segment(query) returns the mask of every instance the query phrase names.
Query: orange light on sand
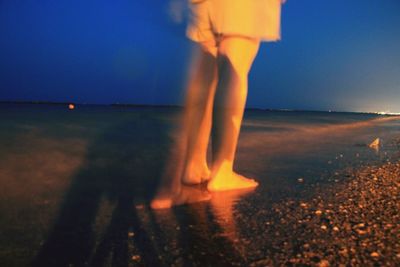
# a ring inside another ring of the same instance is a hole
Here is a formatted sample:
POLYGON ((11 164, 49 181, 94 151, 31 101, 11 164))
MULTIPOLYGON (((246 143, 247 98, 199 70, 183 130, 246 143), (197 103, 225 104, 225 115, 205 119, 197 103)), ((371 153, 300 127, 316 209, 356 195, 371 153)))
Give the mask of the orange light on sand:
POLYGON ((248 188, 246 189, 212 192, 212 197, 210 202, 212 210, 217 222, 221 228, 225 237, 229 239, 234 245, 240 245, 234 240, 238 240, 238 232, 234 217, 235 204, 247 195, 253 193, 256 188, 248 188))
POLYGON ((75 105, 73 104, 69 104, 68 106, 69 110, 71 110, 75 109, 75 105))

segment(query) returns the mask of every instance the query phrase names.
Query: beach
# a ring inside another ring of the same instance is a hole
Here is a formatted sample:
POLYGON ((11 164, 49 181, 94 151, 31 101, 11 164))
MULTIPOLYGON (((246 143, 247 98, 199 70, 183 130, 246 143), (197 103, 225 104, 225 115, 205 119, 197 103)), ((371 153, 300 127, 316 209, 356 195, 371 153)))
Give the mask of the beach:
MULTIPOLYGON (((151 210, 149 204, 160 181, 171 141, 171 133, 177 126, 180 108, 121 107, 77 105, 73 111, 62 105, 0 105, 0 182, 0 266, 284 266, 395 266, 400 264, 399 190, 400 180, 400 117, 371 114, 250 110, 246 111, 241 132, 235 165, 237 171, 257 180, 261 184, 256 189, 213 193, 210 201, 182 205, 164 210, 151 210), (378 148, 369 146, 377 137, 380 141, 378 148)), ((194 190, 205 190, 203 186, 183 188, 190 194, 194 190)))

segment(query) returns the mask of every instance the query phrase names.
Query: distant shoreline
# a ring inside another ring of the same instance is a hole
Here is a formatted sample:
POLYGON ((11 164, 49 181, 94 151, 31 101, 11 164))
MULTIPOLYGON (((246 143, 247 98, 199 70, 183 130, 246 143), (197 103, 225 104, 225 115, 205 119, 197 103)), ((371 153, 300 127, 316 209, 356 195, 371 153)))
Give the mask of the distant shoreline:
MULTIPOLYGON (((76 106, 103 106, 129 108, 170 108, 181 109, 184 107, 181 105, 176 105, 160 104, 156 105, 146 104, 138 104, 122 103, 100 104, 87 103, 67 102, 40 101, 0 101, 0 105, 6 104, 23 105, 43 105, 66 106, 72 104, 76 106)), ((258 111, 281 112, 295 112, 318 113, 353 114, 369 114, 374 115, 395 116, 399 116, 400 114, 394 113, 368 112, 344 111, 322 110, 313 110, 291 109, 281 109, 259 108, 248 107, 244 110, 253 111, 258 111)))

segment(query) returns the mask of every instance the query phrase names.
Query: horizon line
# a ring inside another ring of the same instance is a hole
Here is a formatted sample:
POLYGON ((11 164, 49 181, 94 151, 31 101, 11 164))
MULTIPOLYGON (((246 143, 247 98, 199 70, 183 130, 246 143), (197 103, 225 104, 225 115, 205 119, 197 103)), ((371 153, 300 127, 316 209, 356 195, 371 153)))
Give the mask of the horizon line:
MULTIPOLYGON (((145 104, 123 103, 118 103, 120 102, 106 104, 106 103, 99 104, 83 102, 79 102, 55 101, 29 100, 0 100, 0 104, 27 104, 50 105, 71 105, 69 104, 84 106, 102 106, 125 107, 162 108, 183 108, 183 105, 173 104, 145 104)), ((352 111, 334 110, 300 109, 274 108, 247 107, 246 106, 245 110, 273 111, 288 112, 315 112, 338 113, 347 113, 366 114, 389 115, 400 115, 400 113, 383 112, 369 111, 352 111)))

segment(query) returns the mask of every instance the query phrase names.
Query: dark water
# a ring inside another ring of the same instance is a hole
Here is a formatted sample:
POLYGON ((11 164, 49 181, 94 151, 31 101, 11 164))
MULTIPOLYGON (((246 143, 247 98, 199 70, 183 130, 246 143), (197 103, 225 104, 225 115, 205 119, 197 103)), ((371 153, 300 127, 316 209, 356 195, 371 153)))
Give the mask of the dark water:
POLYGON ((285 191, 290 191, 290 187, 299 177, 307 181, 323 180, 324 175, 330 175, 338 170, 350 167, 356 167, 366 163, 377 163, 389 159, 397 150, 391 143, 399 136, 400 124, 398 117, 385 117, 373 114, 338 113, 318 112, 247 112, 239 146, 238 167, 248 172, 255 177, 261 176, 270 187, 277 187, 285 191), (379 137, 380 142, 380 149, 371 149, 368 145, 379 137), (289 188, 283 186, 287 183, 289 188))
POLYGON ((332 183, 329 177, 345 168, 357 168, 366 164, 377 164, 387 161, 399 152, 392 142, 400 136, 400 118, 372 114, 301 112, 246 111, 242 128, 235 165, 236 171, 259 180, 260 186, 253 192, 230 192, 214 196, 211 202, 176 207, 171 210, 154 212, 148 209, 147 204, 158 184, 171 140, 170 133, 178 122, 179 108, 138 108, 99 106, 79 106, 70 112, 65 106, 27 105, 0 105, 0 228, 0 265, 5 266, 25 266, 31 263, 37 266, 78 266, 82 265, 105 266, 127 266, 144 265, 149 266, 196 263, 200 266, 214 266, 220 263, 248 262, 249 254, 245 244, 251 240, 251 225, 241 224, 251 217, 254 210, 267 209, 273 204, 311 195, 314 184, 332 183), (378 137, 382 141, 378 151, 367 146, 378 137))

